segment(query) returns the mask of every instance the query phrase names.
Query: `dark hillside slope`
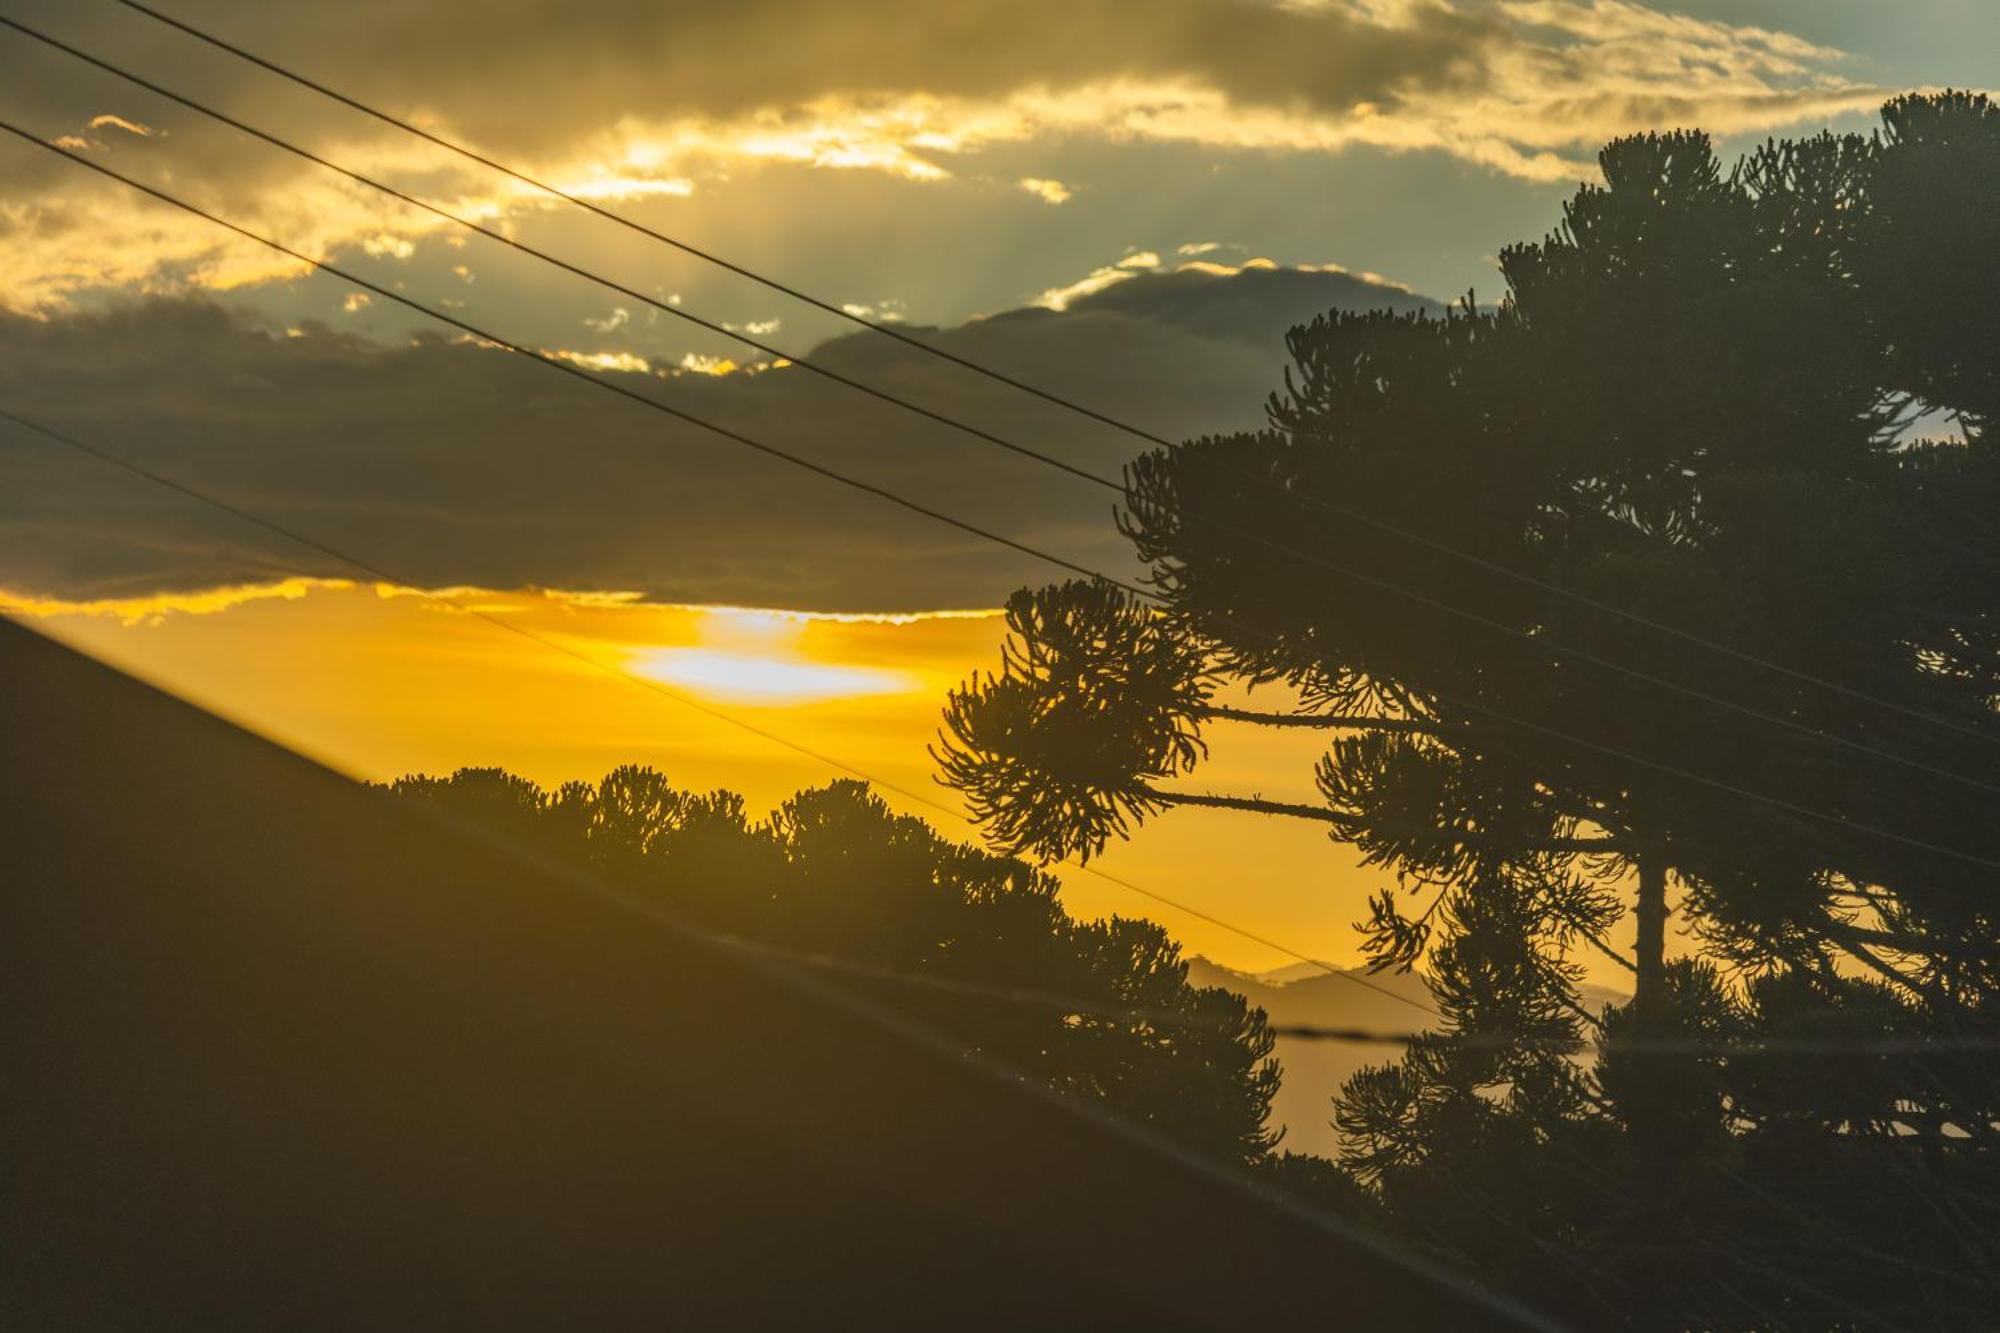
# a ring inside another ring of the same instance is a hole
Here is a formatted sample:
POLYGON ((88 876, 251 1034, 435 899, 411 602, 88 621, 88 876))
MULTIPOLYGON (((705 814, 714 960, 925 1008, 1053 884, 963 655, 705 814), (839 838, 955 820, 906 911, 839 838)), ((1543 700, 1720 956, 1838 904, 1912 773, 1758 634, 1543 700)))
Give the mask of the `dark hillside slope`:
POLYGON ((956 1059, 840 1001, 681 936, 569 875, 447 826, 0 621, 0 948, 0 1311, 18 1328, 1209 1328, 1269 1326, 1463 1328, 1495 1324, 1491 1309, 1367 1245, 1019 1085, 956 1059))

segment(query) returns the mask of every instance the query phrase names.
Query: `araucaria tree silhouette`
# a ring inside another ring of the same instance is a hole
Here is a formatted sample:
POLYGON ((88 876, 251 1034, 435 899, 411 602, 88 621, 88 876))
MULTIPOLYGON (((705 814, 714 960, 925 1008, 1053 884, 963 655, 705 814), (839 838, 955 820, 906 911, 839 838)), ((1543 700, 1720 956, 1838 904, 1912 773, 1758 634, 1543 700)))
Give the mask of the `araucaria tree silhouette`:
POLYGON ((392 784, 392 792, 580 863, 720 941, 759 951, 775 964, 811 967, 820 982, 854 989, 1059 1092, 1102 1104, 1204 1155, 1232 1165, 1262 1165, 1277 1137, 1264 1123, 1280 1076, 1265 1015, 1225 989, 1191 986, 1178 947, 1157 924, 1127 919, 1076 921, 1058 903, 1055 879, 1020 862, 945 841, 919 819, 895 814, 860 782, 844 781, 798 793, 765 821, 753 821, 734 792, 683 792, 654 769, 625 765, 595 784, 569 783, 551 791, 496 769, 466 769, 445 778, 409 777, 392 784))
POLYGON ((1482 1242, 1501 1280, 1547 1277, 1604 1234, 1632 1256, 1610 1280, 1668 1326, 1838 1319, 1843 1304, 1917 1305, 1916 1289, 1886 1297, 1879 1262, 1930 1243, 1991 1283, 2000 1259, 1990 1212, 1968 1222, 1925 1171, 1990 1182, 2000 1095, 1990 1048, 2000 976, 2000 621, 1999 477, 1991 431, 2000 397, 2000 110, 1979 95, 1945 94, 1890 102, 1881 134, 1770 142, 1727 171, 1699 132, 1615 141, 1549 237, 1503 251, 1504 301, 1434 317, 1332 314, 1296 331, 1266 430, 1158 449, 1128 466, 1121 526, 1150 568, 1157 606, 1101 586, 1070 584, 1016 595, 1005 661, 952 694, 937 754, 943 774, 1010 851, 1086 856, 1171 804, 1209 804, 1317 820, 1396 881, 1373 901, 1366 947, 1383 967, 1429 961, 1447 1028, 1397 1066, 1358 1077, 1339 1105, 1351 1168, 1433 1235, 1477 1252, 1467 1228, 1440 1224, 1441 1200, 1484 1199, 1518 1226, 1512 1242, 1482 1242), (1184 789, 1216 723, 1328 728, 1317 804, 1298 807, 1184 789), (1926 1199, 1921 1242, 1824 1200, 1829 1183, 1878 1194, 1888 1179, 1926 1199), (1632 970, 1633 1003, 1603 1017, 1576 1010, 1574 953, 1607 951, 1632 970), (1882 1048, 1889 1033, 1925 1053, 1877 1056, 1844 1088, 1824 1052, 1882 1048), (1223 703, 1281 683, 1299 708, 1273 715, 1223 703), (1798 1231, 1788 1206, 1828 1229, 1810 1258, 1769 1237, 1798 1231), (1691 957, 1669 956, 1669 911, 1678 911, 1691 957), (1603 1058, 1589 1076, 1570 1057, 1593 1035, 1603 1058), (1804 1030, 1820 1055, 1777 1053, 1804 1030))

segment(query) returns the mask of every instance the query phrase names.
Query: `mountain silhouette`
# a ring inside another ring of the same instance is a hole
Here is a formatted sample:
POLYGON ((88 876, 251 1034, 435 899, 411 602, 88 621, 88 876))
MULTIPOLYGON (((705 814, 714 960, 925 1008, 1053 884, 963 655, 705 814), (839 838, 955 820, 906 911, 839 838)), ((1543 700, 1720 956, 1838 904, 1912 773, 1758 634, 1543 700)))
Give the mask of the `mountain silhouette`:
MULTIPOLYGON (((1263 1008, 1274 1026, 1311 1026, 1391 1032, 1420 1031, 1437 1021, 1427 1010, 1431 1002, 1423 979, 1415 973, 1370 973, 1358 968, 1329 973, 1317 964, 1302 962, 1258 974, 1242 973, 1198 956, 1189 959, 1188 980, 1193 985, 1222 987, 1243 996, 1253 1006, 1263 1008)), ((1283 1150, 1332 1157, 1338 1154, 1339 1139, 1331 1124, 1332 1098, 1349 1076, 1365 1066, 1391 1063, 1401 1052, 1394 1044, 1280 1037, 1274 1050, 1283 1067, 1283 1081, 1272 1103, 1271 1124, 1284 1126, 1283 1150)), ((1606 1004, 1623 1004, 1630 996, 1608 988, 1586 985, 1579 988, 1582 1004, 1594 1012, 1606 1004)))

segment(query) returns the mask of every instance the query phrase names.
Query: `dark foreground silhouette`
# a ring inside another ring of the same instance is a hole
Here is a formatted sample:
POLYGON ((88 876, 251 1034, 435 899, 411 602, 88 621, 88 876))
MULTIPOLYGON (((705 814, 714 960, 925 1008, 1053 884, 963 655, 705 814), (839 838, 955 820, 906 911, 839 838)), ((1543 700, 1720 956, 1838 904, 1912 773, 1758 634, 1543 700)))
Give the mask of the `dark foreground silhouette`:
POLYGON ((1279 1079, 1264 1015, 1227 990, 1190 986, 1179 948, 1159 925, 1135 920, 1075 921, 1059 905, 1056 879, 1021 862, 943 840, 921 819, 896 815, 857 781, 799 792, 766 820, 751 821, 740 795, 678 791, 656 770, 626 765, 595 784, 569 783, 551 792, 497 769, 465 769, 446 778, 409 777, 390 785, 397 796, 503 834, 602 876, 711 935, 764 947, 761 956, 818 971, 823 982, 858 991, 1063 1094, 1084 1097, 1222 1163, 1260 1164, 1273 1142, 1264 1122, 1279 1079))
POLYGON ((1354 1235, 1327 1229, 1162 1140, 1137 1137, 843 999, 696 939, 608 897, 604 883, 399 804, 3 622, 0 626, 0 945, 0 1324, 21 1329, 1207 1328, 1323 1326, 1458 1328, 1509 1323, 1496 1309, 1354 1235))

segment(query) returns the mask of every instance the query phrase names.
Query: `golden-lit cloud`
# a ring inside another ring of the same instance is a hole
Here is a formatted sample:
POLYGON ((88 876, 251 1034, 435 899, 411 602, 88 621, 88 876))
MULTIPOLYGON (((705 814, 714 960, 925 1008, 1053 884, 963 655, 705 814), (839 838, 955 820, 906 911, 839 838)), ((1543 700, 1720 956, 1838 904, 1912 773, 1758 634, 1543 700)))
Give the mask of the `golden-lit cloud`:
MULTIPOLYGON (((1699 125, 1722 135, 1773 130, 1871 108, 1884 92, 1849 79, 1844 53, 1781 31, 1681 15, 1624 0, 1264 0, 1114 0, 1038 7, 1033 22, 997 0, 967 0, 949 26, 899 14, 894 46, 860 40, 883 30, 849 6, 809 3, 786 8, 789 58, 779 63, 764 41, 756 71, 731 66, 734 38, 768 16, 757 3, 698 24, 666 7, 632 8, 620 48, 589 48, 592 75, 509 107, 480 81, 564 56, 564 43, 595 40, 550 8, 522 4, 468 28, 448 4, 432 16, 367 4, 347 29, 378 32, 353 75, 393 79, 399 60, 422 72, 425 124, 507 154, 573 193, 602 201, 682 200, 710 187, 753 188, 758 171, 798 169, 869 173, 920 186, 954 180, 999 147, 1084 140, 1182 145, 1214 152, 1338 153, 1351 148, 1444 154, 1532 182, 1588 178, 1594 148, 1609 137, 1648 128, 1699 125)), ((58 163, 29 163, 0 198, 0 303, 19 311, 48 310, 87 290, 223 290, 297 277, 298 265, 58 163)), ((159 180, 310 255, 356 250, 400 260, 444 224, 188 116, 79 114, 69 126, 118 132, 115 143, 66 135, 99 159, 159 180)), ((387 133, 364 132, 342 118, 340 132, 313 145, 356 169, 418 187, 425 196, 480 221, 515 219, 550 206, 535 191, 387 133)), ((1074 197, 1075 184, 1039 174, 1014 178, 1018 189, 1053 205, 1074 197)), ((340 68, 352 32, 321 32, 320 62, 340 68)), ((28 121, 54 136, 66 128, 39 105, 28 121)))
POLYGON ((1017 183, 1019 188, 1051 205, 1059 205, 1068 201, 1073 193, 1069 186, 1058 180, 1034 177, 1023 177, 1017 183))
POLYGON ((676 369, 682 373, 719 377, 732 374, 743 368, 731 358, 691 352, 683 355, 676 369))
POLYGON ((589 352, 561 349, 550 349, 546 354, 591 371, 645 374, 652 373, 652 364, 644 357, 630 351, 601 351, 589 352))
MULTIPOLYGON (((9 242, 0 248, 0 306, 31 313, 59 308, 78 292, 109 289, 143 295, 170 295, 192 290, 222 291, 299 279, 310 266, 66 163, 35 164, 36 189, 0 193, 0 225, 9 242)), ((420 240, 452 225, 426 212, 388 200, 377 192, 320 170, 287 171, 279 178, 244 173, 204 135, 187 134, 170 147, 150 142, 109 148, 93 156, 136 178, 162 182, 190 203, 222 215, 302 254, 328 259, 353 250, 377 259, 408 260, 420 240), (192 161, 179 156, 184 146, 197 153, 192 161)), ((395 140, 370 139, 326 148, 328 155, 371 175, 390 178, 436 166, 428 157, 395 140)), ((473 221, 492 222, 516 207, 521 190, 497 190, 465 173, 444 173, 443 180, 467 189, 438 191, 437 204, 473 221)))
POLYGON ((1068 310, 1073 303, 1094 296, 1142 275, 1172 273, 1227 278, 1254 271, 1310 273, 1351 276, 1380 291, 1413 294, 1408 285, 1369 271, 1350 269, 1338 263, 1304 263, 1282 266, 1266 256, 1253 256, 1234 264, 1194 256, 1208 255, 1221 248, 1216 242, 1182 244, 1175 251, 1181 262, 1165 265, 1160 254, 1152 251, 1134 251, 1112 264, 1099 266, 1073 282, 1045 290, 1034 300, 1036 306, 1060 312, 1068 310))
POLYGON ((111 621, 128 628, 161 628, 172 617, 208 617, 260 603, 326 601, 325 594, 365 593, 376 600, 404 602, 422 613, 467 613, 508 620, 587 654, 611 669, 682 686, 705 697, 761 703, 791 703, 939 690, 952 680, 922 653, 884 647, 932 625, 967 624, 974 639, 985 643, 1003 613, 994 609, 971 609, 889 613, 840 613, 651 601, 636 590, 497 589, 468 585, 422 588, 377 581, 295 576, 280 579, 126 598, 68 599, 0 588, 0 614, 39 621, 111 621))
POLYGON ((1157 270, 1161 265, 1160 255, 1149 251, 1131 253, 1113 264, 1098 267, 1083 277, 1065 285, 1045 290, 1033 304, 1055 311, 1065 311, 1075 301, 1096 294, 1144 273, 1157 270))
POLYGON ((88 128, 95 129, 114 128, 142 138, 157 137, 161 132, 150 126, 136 122, 114 114, 100 114, 91 118, 87 123, 88 128))
MULTIPOLYGON (((759 371, 770 368, 770 363, 762 362, 746 366, 729 357, 693 352, 684 353, 678 361, 659 367, 649 358, 633 351, 619 349, 588 351, 568 349, 544 349, 544 355, 594 372, 669 376, 694 375, 710 377, 723 377, 747 371, 759 371)), ((745 328, 750 333, 768 332, 776 326, 776 321, 761 329, 754 324, 745 328)))
POLYGON ((181 592, 167 592, 134 597, 73 600, 12 591, 0 586, 0 614, 36 619, 75 617, 115 620, 124 625, 158 625, 171 616, 201 616, 217 614, 249 603, 270 600, 297 601, 318 590, 346 590, 356 586, 352 580, 305 577, 292 577, 270 582, 232 585, 181 592))
MULTIPOLYGON (((777 367, 777 363, 762 361, 745 365, 729 357, 693 352, 684 353, 677 361, 662 365, 632 350, 615 349, 588 351, 568 349, 544 349, 544 355, 594 372, 607 373, 653 375, 668 377, 692 375, 718 378, 743 373, 757 373, 777 367)), ((770 333, 778 326, 778 320, 746 324, 745 331, 754 334, 770 333)))
POLYGON ((857 318, 886 323, 898 322, 904 318, 901 308, 901 302, 893 299, 887 299, 880 302, 844 302, 841 307, 844 313, 857 318))

